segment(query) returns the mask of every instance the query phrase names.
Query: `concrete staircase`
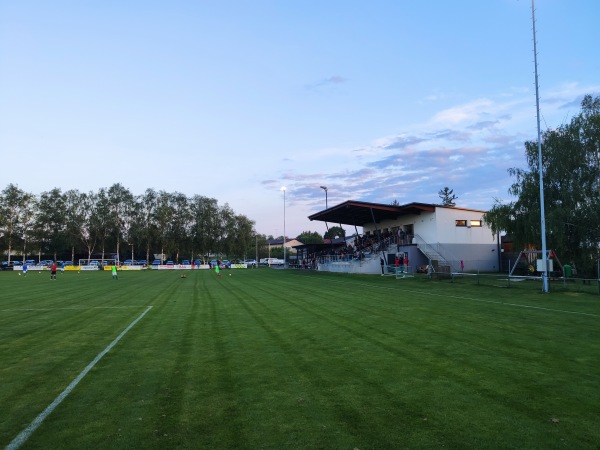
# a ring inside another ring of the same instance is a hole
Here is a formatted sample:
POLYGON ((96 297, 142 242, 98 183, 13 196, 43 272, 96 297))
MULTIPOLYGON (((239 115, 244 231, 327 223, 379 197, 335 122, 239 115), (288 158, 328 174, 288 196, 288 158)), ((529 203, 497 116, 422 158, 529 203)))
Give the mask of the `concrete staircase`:
POLYGON ((449 254, 449 252, 444 249, 440 243, 432 244, 428 243, 418 235, 414 234, 414 241, 417 245, 418 249, 433 263, 434 267, 437 272, 446 272, 448 273, 459 272, 461 268, 460 261, 452 258, 449 254))

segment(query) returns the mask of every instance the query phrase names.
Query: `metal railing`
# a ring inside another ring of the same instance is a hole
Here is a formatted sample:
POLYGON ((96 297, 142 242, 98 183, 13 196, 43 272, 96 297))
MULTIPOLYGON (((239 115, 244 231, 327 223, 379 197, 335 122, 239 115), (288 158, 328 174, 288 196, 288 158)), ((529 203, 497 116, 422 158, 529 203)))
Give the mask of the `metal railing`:
POLYGON ((449 256, 451 254, 439 243, 431 244, 426 242, 424 239, 415 233, 414 238, 418 249, 429 259, 438 263, 438 267, 445 266, 449 268, 449 272, 458 272, 461 268, 460 261, 449 256))

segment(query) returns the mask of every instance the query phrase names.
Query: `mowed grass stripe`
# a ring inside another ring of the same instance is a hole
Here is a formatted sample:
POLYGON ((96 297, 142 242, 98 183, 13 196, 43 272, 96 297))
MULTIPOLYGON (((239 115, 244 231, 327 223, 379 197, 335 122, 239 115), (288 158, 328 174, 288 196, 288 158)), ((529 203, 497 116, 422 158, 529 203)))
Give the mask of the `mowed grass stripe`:
MULTIPOLYGON (((529 367, 520 363, 519 356, 523 356, 526 358, 531 358, 531 353, 535 353, 546 374, 563 373, 566 375, 562 381, 558 375, 556 382, 547 388, 551 392, 568 379, 571 374, 564 371, 563 363, 553 364, 553 360, 563 361, 573 349, 569 347, 558 345, 550 339, 543 332, 537 336, 538 342, 535 343, 534 347, 542 343, 548 344, 543 350, 543 354, 539 354, 539 349, 536 347, 533 351, 526 346, 524 348, 525 352, 530 354, 520 355, 515 350, 515 348, 510 346, 510 339, 506 339, 506 344, 497 346, 498 342, 491 340, 492 344, 487 346, 487 329, 482 336, 480 329, 470 336, 466 335, 462 340, 460 334, 465 334, 462 328, 457 334, 449 336, 445 329, 452 329, 453 319, 453 315, 456 310, 454 305, 451 309, 443 309, 441 313, 447 319, 440 322, 440 332, 445 334, 448 339, 442 339, 441 342, 453 342, 458 350, 467 349, 464 353, 470 358, 473 351, 482 353, 486 359, 494 360, 494 364, 489 364, 489 367, 493 367, 499 356, 507 360, 505 365, 508 369, 509 378, 506 385, 510 388, 514 387, 512 377, 516 377, 519 382, 524 373, 527 378, 529 367), (497 351, 489 355, 490 349, 496 348, 501 349, 500 356, 497 351), (545 354, 551 354, 552 358, 548 359, 545 354), (521 366, 519 370, 511 370, 519 366, 521 366), (483 338, 484 342, 480 342, 483 338)), ((537 327, 534 321, 538 320, 538 314, 528 314, 525 319, 531 320, 520 329, 524 330, 526 325, 527 327, 542 328, 549 326, 556 327, 562 324, 563 328, 582 326, 584 336, 588 335, 597 342, 598 335, 594 330, 596 329, 594 320, 593 326, 590 320, 585 321, 577 319, 565 322, 563 315, 558 311, 554 311, 553 315, 542 314, 546 317, 552 317, 551 321, 537 327)), ((502 334, 501 339, 505 339, 503 332, 503 326, 498 327, 494 321, 490 321, 491 317, 483 318, 481 313, 477 313, 475 317, 468 319, 474 323, 485 324, 494 328, 502 334)), ((464 369, 465 362, 460 359, 456 360, 454 355, 452 359, 457 366, 461 364, 464 369)), ((497 378, 496 369, 488 371, 487 375, 497 378)), ((531 389, 537 388, 537 380, 530 380, 531 389)), ((593 385, 588 385, 589 394, 593 394, 593 385)), ((513 318, 509 317, 505 322, 505 326, 510 324, 513 318)), ((516 315, 522 315, 523 311, 517 311, 516 315)), ((303 285, 303 291, 306 292, 306 285, 303 285)), ((515 308, 509 308, 514 314, 515 308)), ((422 347, 418 347, 421 353, 423 353, 422 347)), ((433 355, 437 360, 440 355, 433 355)), ((439 309, 431 311, 440 313, 439 309)), ((463 315, 465 311, 460 310, 460 314, 463 315)), ((369 337, 373 333, 369 329, 369 337)), ((537 371, 534 375, 536 376, 541 372, 537 371)), ((310 294, 307 298, 313 298, 310 294)), ((432 317, 429 314, 428 321, 432 317)), ((518 401, 520 395, 516 395, 518 401)), ((398 318, 394 317, 394 322, 398 318)), ((593 370, 592 365, 589 370, 593 370)), ((557 409, 562 409, 557 405, 557 409)), ((487 366, 482 364, 484 368, 487 366)))
POLYGON ((104 349, 100 352, 68 386, 55 398, 53 402, 49 405, 7 446, 7 450, 15 450, 20 448, 43 422, 60 404, 80 382, 106 353, 108 353, 122 338, 152 307, 150 306, 132 322, 104 349))
MULTIPOLYGON (((245 282, 243 290, 230 288, 230 299, 235 299, 238 303, 230 301, 224 305, 233 304, 237 322, 245 325, 236 335, 232 348, 223 348, 224 353, 241 359, 237 366, 237 386, 243 391, 245 385, 253 400, 247 403, 252 412, 239 419, 243 423, 253 423, 253 428, 241 429, 255 438, 276 432, 281 435, 280 445, 292 443, 296 436, 306 434, 306 430, 295 421, 286 419, 288 412, 297 415, 299 406, 305 409, 312 415, 324 416, 317 432, 337 437, 346 428, 356 431, 356 420, 349 421, 347 416, 357 413, 354 408, 344 411, 344 402, 339 402, 339 382, 335 371, 325 370, 319 362, 323 360, 323 355, 330 355, 330 349, 321 350, 319 339, 313 339, 313 331, 289 326, 292 310, 286 307, 283 297, 288 293, 284 291, 278 295, 269 294, 262 288, 256 296, 246 294, 251 291, 245 282), (302 339, 311 339, 319 344, 308 348, 302 339), (255 363, 256 354, 264 353, 259 365, 255 363), (294 334, 294 328, 301 336, 287 337, 290 333, 294 334), (319 394, 324 388, 328 395, 319 394), (267 386, 265 391, 256 386, 267 386), (334 432, 331 423, 337 424, 334 432), (289 429, 292 424, 297 430, 289 429), (341 415, 344 420, 335 419, 341 415)), ((279 291, 276 281, 274 290, 279 291)))
POLYGON ((13 428, 24 427, 64 389, 99 352, 117 336, 119 332, 139 314, 142 308, 106 309, 106 305, 119 305, 135 295, 135 286, 115 294, 118 287, 109 284, 112 280, 94 272, 81 277, 74 273, 60 274, 55 282, 34 273, 24 277, 4 277, 5 288, 0 295, 1 304, 21 308, 10 310, 4 309, 0 318, 0 355, 2 362, 1 376, 3 388, 2 404, 11 404, 11 414, 2 422, 13 428), (18 296, 13 293, 15 279, 20 289, 18 296), (28 309, 23 306, 32 306, 40 309, 28 309), (95 286, 89 293, 88 286, 95 286))
MULTIPOLYGON (((594 386, 598 386, 598 336, 593 318, 473 302, 402 292, 407 286, 416 291, 421 286, 388 279, 295 273, 262 269, 226 272, 220 280, 207 271, 190 272, 185 280, 176 272, 128 274, 116 288, 102 277, 91 279, 88 288, 104 294, 109 305, 153 304, 153 310, 94 369, 29 442, 34 446, 117 448, 199 448, 203 447, 270 448, 415 448, 448 447, 496 448, 569 446, 573 448, 593 448, 599 437, 594 423, 594 386), (560 426, 549 420, 553 417, 561 417, 560 426), (128 302, 119 293, 128 292, 128 302)), ((448 297, 477 293, 483 299, 496 297, 494 289, 467 290, 446 284, 448 297)), ((597 313, 599 308, 578 297, 578 307, 597 313)), ((566 297, 551 295, 553 302, 566 304, 566 297)), ((533 304, 546 301, 540 296, 523 300, 533 304)), ((429 290, 440 295, 443 286, 438 283, 429 290)))
POLYGON ((492 375, 493 375, 493 374, 492 373, 492 375))

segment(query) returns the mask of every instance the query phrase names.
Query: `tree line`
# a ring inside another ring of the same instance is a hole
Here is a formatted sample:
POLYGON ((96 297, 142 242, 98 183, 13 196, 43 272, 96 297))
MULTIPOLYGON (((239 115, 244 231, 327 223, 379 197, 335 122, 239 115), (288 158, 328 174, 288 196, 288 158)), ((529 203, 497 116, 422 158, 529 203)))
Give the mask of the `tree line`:
MULTIPOLYGON (((164 255, 166 259, 203 259, 207 257, 218 256, 234 259, 244 259, 252 257, 283 257, 283 247, 269 247, 268 241, 283 240, 283 236, 277 237, 256 233, 254 221, 243 215, 237 214, 227 204, 220 206, 216 199, 198 195, 190 197, 178 192, 148 189, 142 195, 135 195, 119 183, 106 188, 101 188, 96 192, 81 192, 75 189, 63 191, 58 187, 35 196, 10 183, 0 194, 0 251, 7 254, 10 260, 25 259, 30 255, 42 255, 75 262, 76 258, 92 259, 92 255, 108 258, 115 253, 128 259, 133 251, 134 259, 153 260, 155 254, 164 255)), ((321 243, 331 235, 342 236, 346 233, 341 227, 332 227, 323 236, 313 231, 303 231, 296 239, 306 244, 321 243)))
POLYGON ((0 247, 9 255, 19 254, 24 258, 28 255, 48 255, 55 259, 74 260, 82 255, 91 259, 92 254, 108 258, 110 254, 129 255, 133 252, 136 259, 153 260, 155 254, 165 255, 166 259, 199 258, 209 255, 222 255, 239 258, 254 256, 257 243, 263 245, 267 238, 256 234, 253 221, 243 215, 235 213, 228 204, 219 205, 216 199, 198 195, 190 197, 178 192, 157 191, 149 188, 142 195, 134 195, 126 188, 118 183, 106 188, 101 188, 96 192, 81 192, 75 189, 63 191, 58 187, 35 196, 10 183, 0 194, 0 247))

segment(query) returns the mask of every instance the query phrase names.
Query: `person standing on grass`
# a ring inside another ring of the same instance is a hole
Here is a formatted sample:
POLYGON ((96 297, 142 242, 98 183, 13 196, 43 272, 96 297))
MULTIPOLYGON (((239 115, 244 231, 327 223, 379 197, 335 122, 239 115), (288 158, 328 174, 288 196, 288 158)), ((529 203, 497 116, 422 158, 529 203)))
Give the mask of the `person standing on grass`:
POLYGON ((218 278, 221 278, 220 267, 219 269, 219 264, 218 260, 216 265, 215 263, 215 273, 217 274, 218 278))
POLYGON ((409 261, 408 256, 408 252, 405 253, 403 264, 404 262, 404 269, 408 274, 409 270, 408 267, 409 261))
POLYGON ((112 277, 112 279, 114 279, 118 280, 117 267, 115 263, 113 263, 111 267, 112 277))
POLYGON ((24 276, 28 275, 27 274, 28 266, 26 262, 23 265, 22 269, 23 275, 24 276))
POLYGON ((56 280, 56 276, 57 268, 56 262, 53 262, 51 266, 51 280, 56 280))

